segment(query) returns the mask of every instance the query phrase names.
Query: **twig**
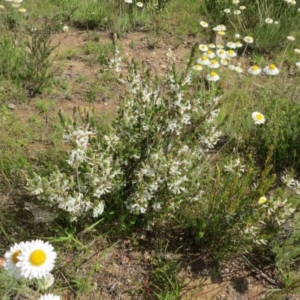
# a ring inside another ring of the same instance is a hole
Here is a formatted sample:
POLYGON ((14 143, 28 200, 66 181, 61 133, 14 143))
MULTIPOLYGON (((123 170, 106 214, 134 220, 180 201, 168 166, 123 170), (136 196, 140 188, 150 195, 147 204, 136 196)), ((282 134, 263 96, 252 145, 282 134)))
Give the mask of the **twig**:
POLYGON ((282 284, 273 279, 269 277, 263 272, 260 270, 253 264, 242 254, 243 255, 241 255, 246 262, 253 268, 262 276, 270 283, 276 286, 282 287, 282 284))

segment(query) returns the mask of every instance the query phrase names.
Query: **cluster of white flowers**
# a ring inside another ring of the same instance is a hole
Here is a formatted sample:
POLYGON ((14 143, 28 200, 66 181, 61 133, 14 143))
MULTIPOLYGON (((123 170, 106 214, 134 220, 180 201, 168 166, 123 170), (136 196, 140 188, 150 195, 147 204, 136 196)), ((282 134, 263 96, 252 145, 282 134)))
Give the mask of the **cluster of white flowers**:
POLYGON ((242 175, 245 171, 245 165, 243 164, 242 163, 240 158, 239 157, 235 159, 230 161, 231 162, 227 165, 224 165, 224 170, 227 172, 235 174, 237 174, 240 178, 242 175))
POLYGON ((32 178, 28 180, 28 189, 32 195, 36 195, 38 199, 43 201, 46 205, 54 206, 69 213, 73 222, 84 213, 92 211, 93 217, 97 217, 103 213, 105 205, 103 200, 103 196, 110 193, 114 186, 115 178, 121 173, 117 166, 115 166, 112 151, 118 140, 117 137, 111 136, 112 137, 104 136, 102 144, 97 144, 97 148, 93 149, 89 143, 89 138, 95 134, 91 130, 69 127, 62 138, 66 142, 71 142, 76 148, 72 150, 67 161, 73 171, 71 175, 62 172, 58 169, 47 178, 43 178, 37 174, 32 178))
POLYGON ((115 47, 114 58, 111 58, 109 62, 109 67, 110 69, 114 69, 118 74, 119 71, 120 73, 122 69, 121 68, 121 62, 122 60, 120 56, 119 55, 120 51, 119 51, 118 47, 115 47))
MULTIPOLYGON (((51 273, 52 269, 53 270, 56 257, 56 253, 52 245, 47 242, 43 242, 42 240, 33 240, 24 242, 16 243, 5 253, 4 257, 5 259, 4 264, 4 268, 8 271, 9 275, 14 277, 18 279, 22 278, 30 280, 33 279, 37 279, 39 284, 44 291, 54 284, 54 277, 51 273)), ((38 300, 60 300, 60 297, 52 294, 47 294, 41 296, 38 300)))

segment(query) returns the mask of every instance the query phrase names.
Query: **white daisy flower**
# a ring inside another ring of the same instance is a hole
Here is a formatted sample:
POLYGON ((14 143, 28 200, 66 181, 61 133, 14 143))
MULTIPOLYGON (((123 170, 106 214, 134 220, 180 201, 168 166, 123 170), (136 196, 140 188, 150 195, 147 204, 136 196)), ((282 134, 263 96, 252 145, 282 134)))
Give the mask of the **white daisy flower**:
POLYGON ((280 71, 279 70, 276 66, 275 64, 270 64, 270 65, 264 68, 264 72, 268 75, 272 75, 273 76, 278 75, 280 71))
POLYGON ((215 69, 220 67, 220 65, 218 61, 216 60, 211 60, 210 65, 209 63, 208 67, 211 68, 215 69))
POLYGON ((63 25, 63 32, 67 32, 66 33, 69 31, 69 27, 65 25, 64 27, 63 25))
POLYGON ((239 66, 236 66, 234 70, 238 73, 241 73, 239 74, 243 73, 243 69, 239 66))
POLYGON ((209 65, 210 63, 210 61, 207 56, 203 55, 202 57, 197 60, 197 63, 201 65, 209 65))
POLYGON ((197 71, 201 71, 203 69, 201 65, 199 64, 197 64, 193 66, 192 69, 197 71))
POLYGON ((278 21, 274 21, 274 24, 277 25, 280 23, 278 21))
POLYGON ((213 28, 214 31, 226 31, 226 26, 222 24, 220 25, 219 25, 213 28))
POLYGON ((239 4, 241 2, 238 0, 233 0, 232 3, 235 4, 239 4))
POLYGON ((225 59, 221 59, 220 62, 221 65, 226 66, 228 65, 228 61, 225 59))
POLYGON ((241 35, 237 33, 235 35, 235 39, 237 39, 241 38, 241 35))
POLYGON ((216 72, 210 72, 206 77, 207 80, 210 81, 217 81, 221 78, 220 77, 216 72))
POLYGON ((54 250, 53 246, 48 243, 41 240, 33 240, 35 241, 28 242, 22 247, 22 251, 18 256, 18 261, 16 265, 20 268, 21 272, 21 276, 30 279, 36 278, 37 279, 41 279, 52 271, 56 257, 56 253, 54 250))
POLYGON ((215 57, 216 56, 214 52, 210 50, 209 50, 205 53, 204 54, 204 55, 211 59, 215 57))
POLYGON ((255 66, 250 67, 248 70, 249 73, 253 75, 257 75, 261 74, 261 70, 262 72, 261 68, 257 67, 259 66, 253 65, 255 66))
POLYGON ((227 8, 223 10, 225 11, 224 12, 228 14, 232 11, 231 10, 227 8))
POLYGON ((55 279, 52 273, 50 273, 48 274, 41 279, 41 285, 43 290, 45 290, 52 286, 54 283, 55 279))
POLYGON ((42 296, 37 300, 59 300, 61 299, 60 296, 59 296, 52 294, 46 294, 42 296))
POLYGON ((266 24, 272 24, 273 23, 273 19, 269 18, 266 18, 265 21, 266 24))
POLYGON ((227 41, 226 46, 231 49, 235 49, 236 47, 236 43, 234 42, 228 42, 227 41))
POLYGON ((235 44, 236 48, 240 48, 244 46, 243 45, 240 41, 237 41, 235 44))
POLYGON ((137 6, 141 8, 145 5, 143 3, 139 1, 139 2, 136 3, 137 6))
POLYGON ((300 54, 300 49, 299 48, 295 48, 294 51, 296 54, 300 54))
POLYGON ((4 264, 4 268, 8 271, 10 275, 14 276, 16 278, 20 278, 21 276, 21 270, 17 265, 17 264, 19 261, 19 256, 23 250, 23 249, 26 244, 26 242, 15 243, 12 247, 10 247, 9 251, 6 252, 4 256, 5 260, 4 264))
POLYGON ((236 52, 233 50, 228 50, 226 53, 226 54, 228 58, 232 58, 237 56, 236 52))
POLYGON ((296 62, 295 64, 299 69, 300 67, 300 62, 296 62))
POLYGON ((125 0, 125 3, 132 3, 134 1, 130 0, 125 0))
POLYGON ((264 115, 259 112, 253 112, 252 115, 252 119, 254 120, 255 124, 263 124, 265 123, 265 119, 264 115))
POLYGON ((241 14, 241 10, 234 10, 233 14, 234 12, 234 15, 240 15, 241 14))
POLYGON ((239 9, 241 10, 245 10, 246 8, 246 6, 240 6, 239 9))
POLYGON ((215 44, 211 43, 207 46, 211 49, 215 49, 216 48, 215 44))
POLYGON ((208 51, 209 48, 208 47, 206 44, 200 44, 199 46, 199 50, 204 52, 208 51))
POLYGON ((223 49, 219 49, 216 51, 216 55, 222 59, 226 59, 227 57, 226 51, 223 49))
POLYGON ((287 39, 290 41, 295 41, 295 37, 293 36, 287 36, 287 39))
POLYGON ((219 49, 224 49, 224 45, 222 44, 218 44, 217 47, 219 49))
POLYGON ((200 25, 205 28, 207 28, 209 26, 207 22, 203 21, 200 21, 200 25))
POLYGON ((246 36, 246 38, 245 36, 243 40, 247 43, 253 43, 254 41, 253 37, 249 36, 246 36))

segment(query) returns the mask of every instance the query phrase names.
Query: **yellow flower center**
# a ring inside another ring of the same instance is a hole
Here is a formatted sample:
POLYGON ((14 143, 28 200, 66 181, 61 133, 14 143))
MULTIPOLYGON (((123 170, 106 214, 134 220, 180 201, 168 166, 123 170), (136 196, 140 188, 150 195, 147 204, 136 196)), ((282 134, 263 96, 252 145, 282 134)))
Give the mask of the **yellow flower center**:
POLYGON ((202 68, 201 65, 197 64, 195 66, 196 69, 201 69, 202 68))
POLYGON ((13 253, 11 258, 13 263, 15 264, 19 261, 18 256, 21 252, 21 250, 18 250, 13 253))
POLYGON ((211 72, 210 75, 212 77, 216 77, 217 75, 217 73, 215 72, 211 72))
POLYGON ((257 114, 256 116, 257 120, 261 121, 263 119, 263 115, 261 114, 257 114))
POLYGON ((234 51, 232 50, 228 50, 228 54, 231 54, 229 55, 234 54, 234 51))
POLYGON ((207 57, 206 56, 202 56, 201 59, 203 60, 207 60, 207 57))
POLYGON ((269 68, 273 70, 276 69, 276 65, 272 64, 268 66, 270 67, 269 68))
POLYGON ((255 65, 256 66, 252 66, 252 70, 255 71, 256 71, 260 68, 259 67, 255 65))
POLYGON ((267 201, 266 197, 260 197, 259 202, 259 204, 262 204, 266 202, 267 201))
POLYGON ((217 61, 216 60, 212 60, 211 63, 212 64, 217 64, 217 61))
POLYGON ((42 250, 36 250, 32 252, 29 258, 30 263, 35 266, 39 266, 43 265, 46 260, 47 257, 45 252, 42 250))
POLYGON ((221 36, 225 35, 225 32, 223 31, 218 31, 218 34, 221 36))
POLYGON ((209 51, 208 49, 207 54, 209 54, 209 55, 213 53, 210 49, 209 51))

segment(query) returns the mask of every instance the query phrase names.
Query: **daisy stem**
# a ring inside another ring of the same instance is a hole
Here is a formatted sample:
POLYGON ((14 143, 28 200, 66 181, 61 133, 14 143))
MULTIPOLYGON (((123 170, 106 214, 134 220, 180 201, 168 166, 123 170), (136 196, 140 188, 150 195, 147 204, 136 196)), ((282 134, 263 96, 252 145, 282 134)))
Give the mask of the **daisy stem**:
POLYGON ((242 51, 241 57, 243 57, 245 53, 248 46, 248 43, 246 43, 246 48, 245 46, 243 53, 242 51))

